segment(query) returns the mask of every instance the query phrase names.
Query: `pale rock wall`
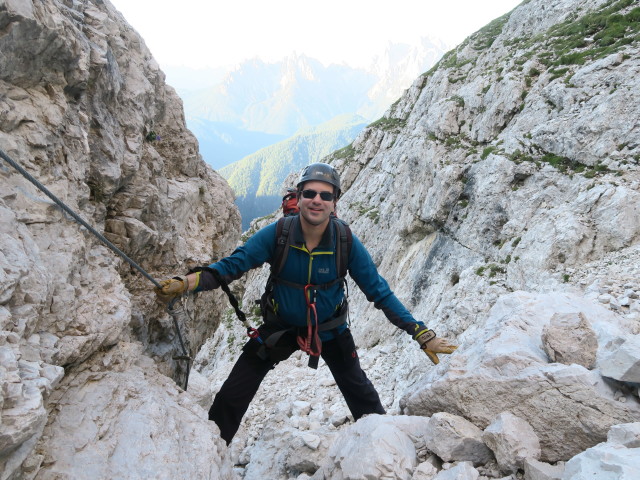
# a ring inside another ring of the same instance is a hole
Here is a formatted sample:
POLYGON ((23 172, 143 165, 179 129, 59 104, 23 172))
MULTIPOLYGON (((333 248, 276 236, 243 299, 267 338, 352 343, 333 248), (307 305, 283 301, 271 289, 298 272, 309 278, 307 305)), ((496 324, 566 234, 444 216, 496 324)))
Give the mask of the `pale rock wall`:
MULTIPOLYGON (((94 478, 229 478, 232 474, 215 427, 208 424, 205 411, 163 373, 183 383, 185 367, 171 359, 178 351, 174 327, 163 307, 155 302, 151 283, 85 231, 4 161, 0 161, 0 478, 82 478, 84 473, 94 478)), ((195 137, 186 129, 181 102, 138 35, 108 1, 0 0, 0 148, 158 280, 229 253, 237 242, 240 220, 227 183, 201 160, 195 137)), ((180 326, 192 356, 217 327, 220 295, 198 299, 194 315, 180 326)))

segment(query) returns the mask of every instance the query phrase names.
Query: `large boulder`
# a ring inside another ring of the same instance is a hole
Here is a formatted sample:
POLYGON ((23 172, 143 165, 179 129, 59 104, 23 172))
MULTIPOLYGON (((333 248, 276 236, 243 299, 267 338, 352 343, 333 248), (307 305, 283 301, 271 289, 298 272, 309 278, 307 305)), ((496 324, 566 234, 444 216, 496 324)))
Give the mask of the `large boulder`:
POLYGON ((315 480, 363 480, 386 477, 409 480, 418 464, 418 451, 425 443, 424 434, 427 428, 428 419, 418 417, 369 415, 342 430, 335 439, 321 467, 311 478, 315 480))
POLYGON ((514 473, 524 469, 524 464, 527 459, 538 459, 540 455, 540 447, 538 438, 529 424, 525 421, 508 412, 504 412, 497 416, 491 424, 483 432, 482 439, 494 453, 499 467, 504 473, 514 473))
POLYGON ((162 479, 193 478, 229 480, 236 479, 225 443, 220 437, 218 427, 207 419, 207 414, 188 393, 183 391, 170 379, 160 373, 153 361, 143 354, 142 344, 121 342, 106 353, 95 356, 80 367, 73 369, 51 396, 50 401, 56 412, 44 430, 43 439, 55 449, 39 449, 28 458, 28 469, 42 479, 68 478, 125 479, 155 478, 162 479))
POLYGON ((634 424, 618 425, 612 428, 606 441, 586 450, 572 458, 566 465, 562 480, 589 480, 595 478, 604 478, 604 472, 608 472, 609 478, 614 478, 618 480, 629 480, 640 478, 640 434, 639 423, 634 424))
POLYGON ((579 313, 577 315, 573 314, 563 315, 554 315, 549 324, 544 327, 542 337, 543 347, 552 362, 562 363, 568 365, 575 363, 583 366, 588 369, 595 368, 596 356, 598 346, 596 334, 591 328, 583 314, 579 313))
POLYGON ((429 416, 441 410, 463 416, 481 428, 486 428, 499 413, 508 412, 521 418, 530 424, 540 441, 541 460, 551 462, 566 460, 604 440, 611 425, 640 420, 640 401, 632 395, 621 395, 618 387, 602 378, 598 370, 599 362, 593 372, 577 364, 567 365, 550 362, 542 347, 542 331, 556 313, 584 315, 598 335, 598 361, 606 362, 607 354, 616 339, 626 336, 615 314, 582 298, 566 294, 533 294, 517 292, 500 298, 477 329, 470 329, 462 337, 462 343, 447 366, 428 374, 422 382, 423 388, 404 396, 402 403, 405 414, 429 416))
POLYGON ((446 462, 470 462, 476 465, 483 465, 494 459, 491 451, 482 439, 482 430, 464 418, 444 412, 434 414, 430 417, 425 434, 426 447, 446 462))

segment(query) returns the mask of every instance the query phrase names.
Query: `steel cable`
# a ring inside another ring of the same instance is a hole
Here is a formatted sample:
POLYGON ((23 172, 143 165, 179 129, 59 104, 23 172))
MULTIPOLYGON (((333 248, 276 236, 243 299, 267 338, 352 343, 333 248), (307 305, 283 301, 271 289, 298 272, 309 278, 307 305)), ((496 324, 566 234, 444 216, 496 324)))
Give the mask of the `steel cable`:
MULTIPOLYGON (((4 160, 41 191, 65 212, 102 242, 106 246, 123 259, 150 281, 158 288, 163 288, 158 281, 157 281, 140 266, 110 241, 77 214, 21 166, 7 155, 4 151, 0 149, 0 157, 4 160)), ((185 310, 183 306, 181 311, 174 310, 175 302, 171 302, 167 308, 168 312, 172 316, 180 345, 183 355, 174 357, 174 360, 187 360, 187 378, 184 385, 184 389, 187 389, 190 366, 191 359, 185 347, 176 317, 185 315, 185 310)))

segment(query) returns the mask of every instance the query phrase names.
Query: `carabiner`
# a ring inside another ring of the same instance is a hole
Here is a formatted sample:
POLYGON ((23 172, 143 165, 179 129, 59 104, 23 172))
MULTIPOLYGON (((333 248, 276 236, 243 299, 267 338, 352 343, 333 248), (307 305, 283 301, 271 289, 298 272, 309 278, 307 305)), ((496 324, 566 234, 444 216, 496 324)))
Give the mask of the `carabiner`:
POLYGON ((315 285, 311 284, 307 284, 304 288, 305 299, 307 304, 307 307, 312 307, 316 302, 316 294, 315 285), (309 292, 311 291, 312 293, 309 292))

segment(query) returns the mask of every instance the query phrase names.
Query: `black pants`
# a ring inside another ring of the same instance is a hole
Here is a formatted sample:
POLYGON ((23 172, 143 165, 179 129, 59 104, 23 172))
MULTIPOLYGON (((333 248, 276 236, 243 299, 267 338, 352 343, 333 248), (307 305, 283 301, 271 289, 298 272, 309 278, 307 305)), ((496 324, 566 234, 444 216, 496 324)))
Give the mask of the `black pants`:
MULTIPOLYGON (((216 396, 209 412, 209 420, 215 421, 221 432, 221 437, 229 444, 237 431, 243 417, 266 374, 283 358, 282 349, 288 347, 289 352, 285 359, 298 349, 294 335, 286 334, 279 342, 279 360, 268 359, 264 360, 258 357, 257 352, 258 344, 256 340, 249 340, 227 379, 216 396)), ((385 413, 376 390, 360 366, 352 335, 348 329, 337 338, 323 343, 321 356, 328 366, 355 420, 366 414, 375 413, 381 414, 385 413)))

